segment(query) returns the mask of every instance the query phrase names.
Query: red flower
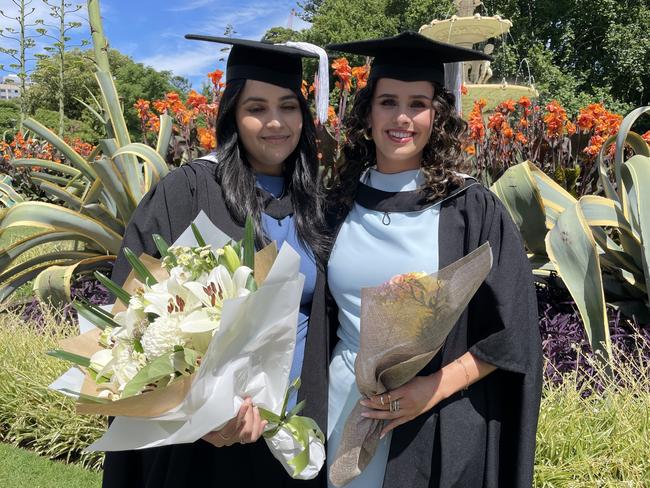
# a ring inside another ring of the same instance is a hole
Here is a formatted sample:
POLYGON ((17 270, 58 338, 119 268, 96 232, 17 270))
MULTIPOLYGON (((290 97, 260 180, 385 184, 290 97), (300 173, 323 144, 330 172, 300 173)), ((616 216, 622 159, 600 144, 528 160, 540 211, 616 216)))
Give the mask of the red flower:
POLYGON ((646 142, 646 143, 650 144, 650 130, 649 130, 641 136, 646 142))
POLYGON ((461 94, 463 95, 467 95, 468 93, 468 88, 463 84, 461 84, 461 94))

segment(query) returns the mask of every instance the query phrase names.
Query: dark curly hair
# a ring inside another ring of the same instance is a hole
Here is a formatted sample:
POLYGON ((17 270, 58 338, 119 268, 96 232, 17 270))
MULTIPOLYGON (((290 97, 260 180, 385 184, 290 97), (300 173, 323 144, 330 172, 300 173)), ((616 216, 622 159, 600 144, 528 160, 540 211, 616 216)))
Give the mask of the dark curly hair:
MULTIPOLYGON (((424 149, 421 165, 426 181, 422 189, 425 193, 428 201, 433 201, 445 197, 455 188, 462 186, 463 178, 456 173, 465 171, 465 159, 462 153, 462 141, 467 129, 467 123, 455 112, 455 95, 434 81, 434 94, 432 102, 435 113, 431 137, 424 149)), ((366 86, 357 93, 350 112, 344 120, 346 131, 346 143, 343 149, 344 160, 335 177, 332 187, 332 203, 338 205, 340 211, 350 208, 354 200, 360 177, 364 170, 376 164, 376 149, 374 141, 364 138, 364 133, 368 127, 372 101, 376 85, 376 80, 371 79, 366 86)))

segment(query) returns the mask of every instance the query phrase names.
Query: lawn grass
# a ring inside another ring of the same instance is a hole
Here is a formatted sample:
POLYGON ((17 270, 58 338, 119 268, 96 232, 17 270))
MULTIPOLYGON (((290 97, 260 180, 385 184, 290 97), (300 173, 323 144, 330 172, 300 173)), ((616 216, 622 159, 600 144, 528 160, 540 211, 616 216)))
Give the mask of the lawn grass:
POLYGON ((89 488, 101 486, 101 472, 91 471, 76 465, 53 461, 47 459, 33 452, 0 443, 0 486, 10 488, 89 488))

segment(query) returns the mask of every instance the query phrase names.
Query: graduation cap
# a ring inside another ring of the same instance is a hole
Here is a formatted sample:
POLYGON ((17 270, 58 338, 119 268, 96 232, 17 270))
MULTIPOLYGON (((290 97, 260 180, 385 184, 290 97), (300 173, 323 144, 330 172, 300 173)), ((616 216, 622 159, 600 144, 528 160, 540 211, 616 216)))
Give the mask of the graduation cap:
POLYGON ((328 61, 326 52, 321 48, 312 44, 300 42, 291 42, 283 44, 274 44, 267 42, 244 39, 193 34, 188 34, 184 37, 190 40, 198 40, 233 45, 227 60, 226 83, 235 79, 250 79, 269 83, 299 92, 302 85, 302 57, 319 58, 319 78, 317 100, 319 118, 322 122, 327 119, 327 100, 329 92, 327 75, 321 77, 321 73, 327 74, 328 61), (325 104, 324 110, 322 109, 323 99, 325 104))
POLYGON ((328 49, 347 53, 374 57, 368 78, 375 79, 384 77, 405 81, 431 81, 444 85, 445 78, 444 64, 475 60, 493 60, 490 56, 484 53, 450 44, 439 42, 412 31, 407 31, 393 37, 365 40, 327 45, 328 49))

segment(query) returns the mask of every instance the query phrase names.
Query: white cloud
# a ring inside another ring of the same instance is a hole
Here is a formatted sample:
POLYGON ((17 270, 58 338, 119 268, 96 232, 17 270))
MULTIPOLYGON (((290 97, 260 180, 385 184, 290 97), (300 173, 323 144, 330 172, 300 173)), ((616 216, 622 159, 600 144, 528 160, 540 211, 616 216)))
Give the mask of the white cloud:
POLYGON ((182 12, 194 10, 199 9, 205 6, 212 4, 216 0, 193 0, 184 3, 184 4, 165 9, 166 11, 173 12, 182 12))
POLYGON ((190 77, 203 76, 214 69, 218 62, 219 58, 223 56, 218 49, 215 49, 215 44, 202 43, 198 43, 191 48, 189 46, 175 52, 170 52, 162 54, 158 54, 137 60, 158 70, 168 70, 177 75, 190 77))

